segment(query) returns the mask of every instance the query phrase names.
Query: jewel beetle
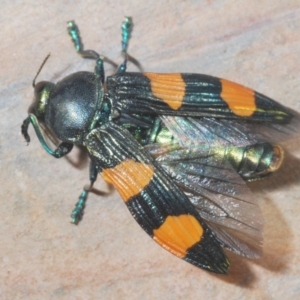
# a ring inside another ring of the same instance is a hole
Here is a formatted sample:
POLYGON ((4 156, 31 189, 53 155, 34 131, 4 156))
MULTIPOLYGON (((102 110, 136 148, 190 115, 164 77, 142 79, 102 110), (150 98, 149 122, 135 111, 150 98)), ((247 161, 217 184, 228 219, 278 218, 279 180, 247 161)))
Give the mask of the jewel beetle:
POLYGON ((293 120, 297 119, 291 110, 259 93, 235 83, 208 75, 176 73, 172 74, 126 72, 128 58, 127 49, 133 26, 132 19, 127 16, 122 24, 122 52, 125 58, 115 74, 104 79, 104 57, 92 50, 84 50, 77 26, 74 21, 68 22, 68 31, 78 53, 84 58, 94 59, 96 63, 94 72, 75 72, 55 84, 47 81, 35 82, 44 62, 33 81, 35 97, 21 128, 25 140, 30 143, 28 128, 31 123, 43 148, 52 156, 59 158, 69 153, 76 144, 86 148, 90 158, 90 186, 83 189, 71 217, 75 225, 81 220, 87 197, 99 173, 105 180, 116 188, 132 215, 139 224, 157 243, 170 252, 196 266, 212 272, 226 274, 230 265, 223 248, 249 258, 256 258, 262 256, 263 230, 263 218, 259 207, 245 182, 263 178, 280 168, 285 152, 275 142, 290 135, 293 130, 293 120), (61 143, 53 151, 44 138, 43 129, 49 130, 61 143))

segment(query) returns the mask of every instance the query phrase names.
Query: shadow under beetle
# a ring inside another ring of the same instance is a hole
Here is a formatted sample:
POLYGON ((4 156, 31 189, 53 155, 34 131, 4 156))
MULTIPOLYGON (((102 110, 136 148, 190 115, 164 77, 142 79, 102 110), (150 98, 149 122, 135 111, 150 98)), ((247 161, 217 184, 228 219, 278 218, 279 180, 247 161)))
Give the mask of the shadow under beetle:
POLYGON ((261 211, 245 182, 263 178, 278 169, 283 159, 283 149, 275 143, 288 137, 292 133, 294 116, 292 112, 264 95, 232 82, 207 75, 178 73, 170 74, 126 72, 128 56, 127 49, 133 25, 130 17, 122 23, 122 51, 125 57, 116 74, 105 79, 103 65, 104 57, 92 50, 83 49, 78 29, 74 21, 68 22, 68 30, 77 51, 84 58, 94 59, 96 63, 94 72, 77 72, 66 77, 56 84, 45 81, 34 84, 43 64, 33 82, 35 99, 22 126, 22 133, 29 144, 28 126, 31 122, 44 149, 54 157, 59 158, 69 153, 75 144, 85 146, 90 156, 90 187, 84 189, 72 213, 72 222, 76 224, 81 220, 87 196, 99 172, 107 182, 115 186, 133 216, 143 229, 159 244, 170 252, 194 265, 216 273, 228 273, 229 262, 222 248, 250 258, 260 257, 262 253, 263 223, 261 211), (45 141, 39 123, 48 129, 62 142, 53 152, 45 141))

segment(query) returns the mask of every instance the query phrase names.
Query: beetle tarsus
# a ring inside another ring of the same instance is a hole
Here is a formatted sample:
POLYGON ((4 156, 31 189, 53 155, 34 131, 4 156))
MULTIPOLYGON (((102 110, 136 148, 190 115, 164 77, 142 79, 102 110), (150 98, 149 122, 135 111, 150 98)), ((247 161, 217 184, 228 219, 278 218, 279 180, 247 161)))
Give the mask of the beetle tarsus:
POLYGON ((85 205, 87 198, 88 194, 88 190, 86 190, 84 189, 81 194, 78 201, 75 206, 71 214, 71 223, 77 225, 82 219, 84 212, 85 205))
POLYGON ((27 143, 27 146, 30 142, 30 137, 28 133, 28 127, 30 123, 30 119, 28 116, 23 122, 21 126, 21 132, 27 143))
POLYGON ((125 19, 123 22, 121 27, 122 31, 122 43, 121 41, 122 47, 122 53, 124 53, 124 61, 119 67, 117 73, 119 73, 126 72, 127 66, 128 56, 127 52, 129 41, 131 36, 132 28, 133 30, 133 25, 132 18, 130 17, 125 17, 125 19))

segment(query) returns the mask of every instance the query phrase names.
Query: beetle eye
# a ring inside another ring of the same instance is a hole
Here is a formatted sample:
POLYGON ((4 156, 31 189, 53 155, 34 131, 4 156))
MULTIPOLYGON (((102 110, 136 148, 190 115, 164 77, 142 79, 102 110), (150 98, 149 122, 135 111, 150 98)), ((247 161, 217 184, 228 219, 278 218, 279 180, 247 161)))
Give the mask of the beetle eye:
POLYGON ((33 114, 37 117, 41 119, 43 119, 45 110, 50 94, 50 92, 54 84, 50 82, 46 81, 41 81, 36 84, 34 88, 34 100, 31 106, 29 107, 28 112, 29 114, 33 114))

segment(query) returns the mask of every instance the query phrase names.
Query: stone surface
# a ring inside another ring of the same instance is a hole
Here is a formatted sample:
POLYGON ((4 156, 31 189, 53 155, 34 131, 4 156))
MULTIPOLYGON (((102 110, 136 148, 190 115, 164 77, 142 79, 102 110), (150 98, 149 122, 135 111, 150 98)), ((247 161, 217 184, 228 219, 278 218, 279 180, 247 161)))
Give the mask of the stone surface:
MULTIPOLYGON (((55 1, 2 1, 0 19, 1 24, 0 67, 0 183, 0 299, 262 299, 300 299, 300 183, 299 162, 294 155, 288 155, 282 170, 274 177, 252 186, 254 194, 259 200, 265 219, 265 256, 258 260, 247 260, 229 253, 232 266, 228 276, 213 275, 196 268, 166 252, 157 245, 139 228, 116 192, 99 179, 95 187, 108 195, 90 195, 84 219, 79 226, 69 224, 69 216, 84 184, 88 183, 87 159, 85 154, 75 150, 65 159, 55 160, 42 149, 32 129, 29 130, 33 141, 27 147, 20 133, 20 127, 33 97, 31 83, 45 56, 51 51, 51 56, 38 79, 56 81, 75 71, 93 69, 93 62, 81 59, 76 53, 66 31, 66 21, 74 19, 80 27, 85 48, 94 49, 120 64, 120 26, 124 15, 132 16, 135 26, 128 53, 140 61, 145 71, 168 72, 198 72, 226 78, 253 88, 300 112, 300 75, 300 2, 291 0, 281 1, 264 0, 256 1, 237 0, 177 1, 84 1, 77 3, 55 1)), ((113 68, 107 64, 107 74, 113 74, 113 68)), ((137 70, 131 64, 128 70, 137 70)))

